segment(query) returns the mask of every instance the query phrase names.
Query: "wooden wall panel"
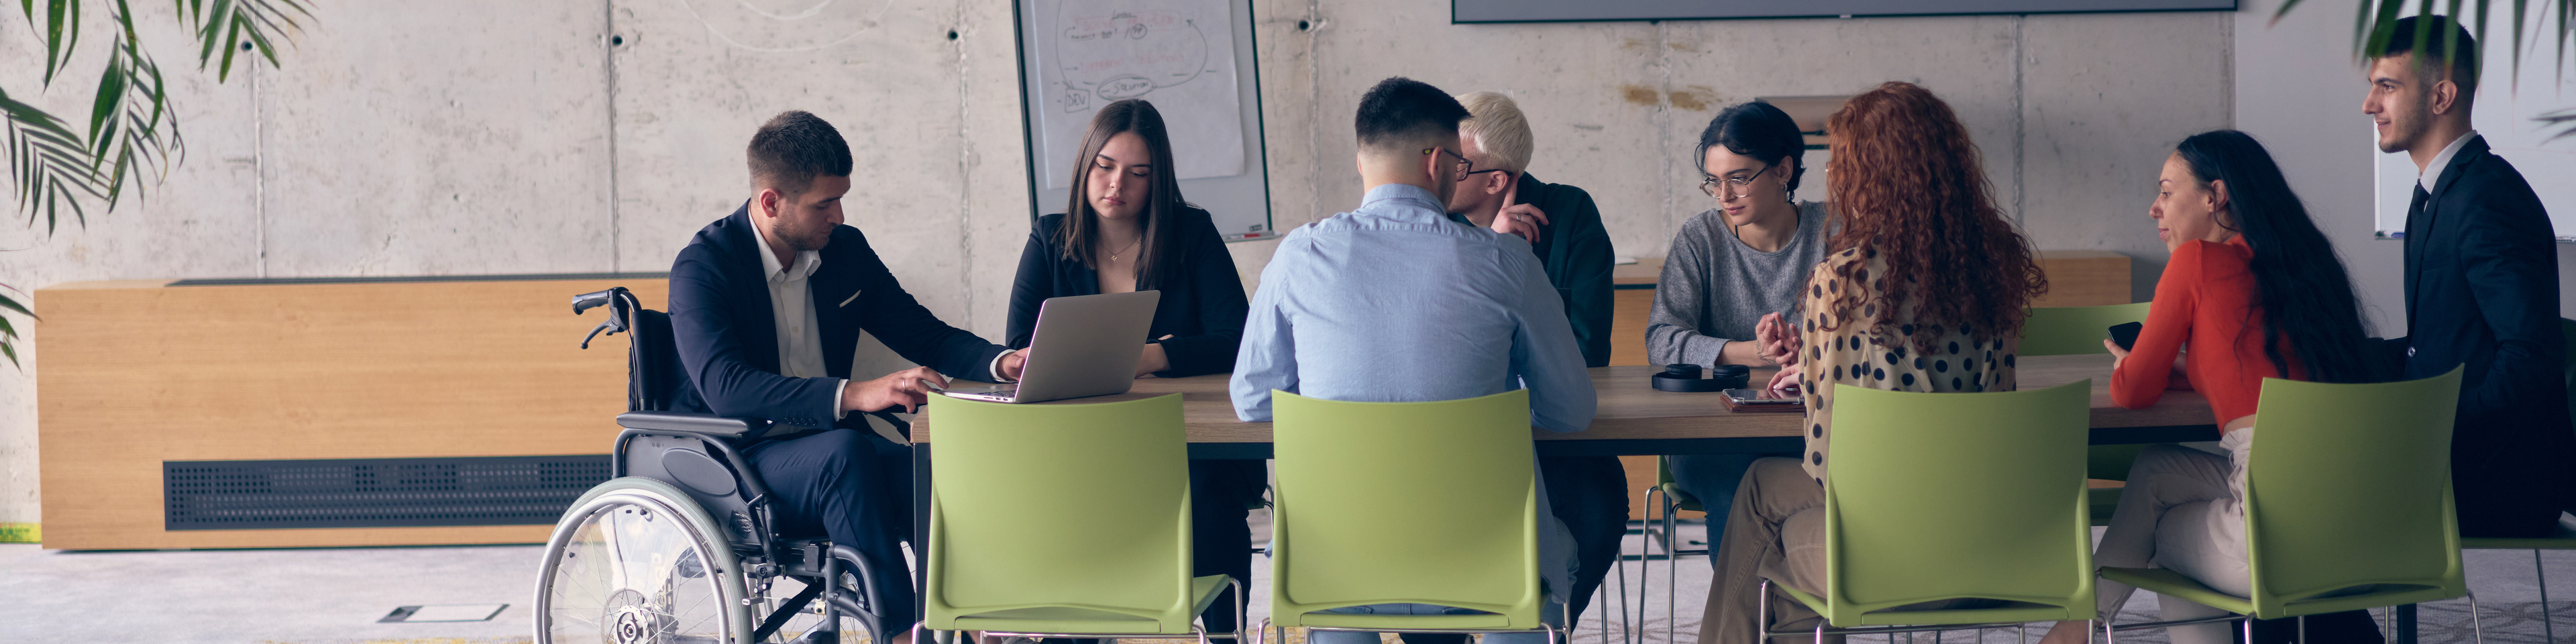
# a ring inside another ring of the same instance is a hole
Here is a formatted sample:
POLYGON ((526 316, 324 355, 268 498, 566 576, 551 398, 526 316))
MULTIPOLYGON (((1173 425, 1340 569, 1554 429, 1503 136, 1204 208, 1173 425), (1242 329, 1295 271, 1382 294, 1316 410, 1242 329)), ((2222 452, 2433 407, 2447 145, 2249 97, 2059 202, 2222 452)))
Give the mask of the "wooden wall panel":
POLYGON ((2033 307, 2096 306, 2132 303, 2131 258, 2115 252, 2103 251, 2061 251, 2040 251, 2040 263, 2050 282, 2050 291, 2031 302, 2033 307))
POLYGON ((45 548, 100 549, 392 545, 542 542, 550 526, 504 526, 163 531, 161 461, 509 456, 607 453, 618 430, 612 418, 624 410, 626 338, 602 336, 586 351, 578 347, 583 334, 606 317, 600 309, 576 317, 568 306, 572 295, 625 285, 649 308, 662 309, 667 285, 660 277, 625 278, 172 286, 161 280, 72 283, 39 291, 39 443, 45 548))

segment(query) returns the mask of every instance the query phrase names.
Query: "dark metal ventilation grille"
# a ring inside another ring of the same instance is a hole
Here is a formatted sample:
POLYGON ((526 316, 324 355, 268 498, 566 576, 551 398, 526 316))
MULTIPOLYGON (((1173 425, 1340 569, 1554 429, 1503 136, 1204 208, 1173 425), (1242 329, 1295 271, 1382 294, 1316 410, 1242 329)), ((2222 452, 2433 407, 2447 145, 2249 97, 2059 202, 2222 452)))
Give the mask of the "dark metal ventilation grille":
POLYGON ((165 530, 178 530, 551 524, 588 489, 611 478, 611 457, 607 455, 238 461, 164 461, 165 530))

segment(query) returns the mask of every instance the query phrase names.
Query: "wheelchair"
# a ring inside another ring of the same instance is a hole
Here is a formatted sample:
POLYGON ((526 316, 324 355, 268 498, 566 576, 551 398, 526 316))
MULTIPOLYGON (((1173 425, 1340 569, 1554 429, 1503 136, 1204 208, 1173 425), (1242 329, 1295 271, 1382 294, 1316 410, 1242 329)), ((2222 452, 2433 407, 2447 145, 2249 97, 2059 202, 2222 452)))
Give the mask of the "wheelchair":
MULTIPOLYGON (((667 314, 645 308, 623 287, 573 297, 574 314, 605 306, 609 317, 581 341, 584 349, 602 333, 630 335, 628 412, 619 415, 611 478, 582 495, 559 520, 545 548, 534 600, 536 644, 746 644, 781 641, 792 634, 823 630, 812 642, 843 641, 843 617, 858 622, 869 636, 882 631, 872 581, 878 573, 856 551, 813 534, 779 533, 767 490, 740 452, 772 429, 767 421, 674 410, 704 409, 679 360, 667 314), (803 586, 781 602, 771 595, 771 586, 782 576, 803 586)), ((895 416, 878 416, 907 430, 895 416)))

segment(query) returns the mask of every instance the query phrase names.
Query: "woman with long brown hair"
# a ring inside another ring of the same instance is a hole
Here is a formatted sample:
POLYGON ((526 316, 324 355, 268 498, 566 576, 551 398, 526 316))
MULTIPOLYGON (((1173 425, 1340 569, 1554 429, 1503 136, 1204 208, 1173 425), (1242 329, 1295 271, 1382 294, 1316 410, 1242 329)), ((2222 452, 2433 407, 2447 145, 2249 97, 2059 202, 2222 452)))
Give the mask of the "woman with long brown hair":
MULTIPOLYGON (((1181 377, 1232 371, 1249 305, 1234 263, 1208 213, 1182 199, 1165 122, 1153 105, 1138 98, 1103 105, 1093 118, 1071 181, 1066 212, 1039 218, 1024 250, 1011 298, 1006 345, 1026 349, 1045 298, 1159 289, 1161 295, 1143 347, 1137 376, 1181 377)), ((1267 470, 1259 460, 1192 460, 1190 466, 1195 575, 1224 574, 1248 580, 1252 571, 1247 507, 1260 505, 1267 470)), ((1233 630, 1236 607, 1245 600, 1229 590, 1201 616, 1211 632, 1233 630)))
MULTIPOLYGON (((1853 98, 1827 121, 1832 138, 1826 190, 1842 221, 1823 262, 1812 271, 1802 297, 1799 344, 1773 387, 1803 383, 1808 429, 1804 457, 1757 460, 1739 485, 1717 555, 1700 638, 1702 644, 1759 642, 1756 620, 1758 574, 1764 569, 1785 572, 1784 584, 1812 591, 1824 589, 1823 480, 1830 461, 1832 385, 1916 392, 2013 391, 2016 354, 2025 307, 2047 284, 2026 243, 1995 203, 1976 147, 1950 107, 1921 86, 1891 81, 1853 98)), ((1783 624, 1816 617, 1797 603, 1774 601, 1772 615, 1783 624)))

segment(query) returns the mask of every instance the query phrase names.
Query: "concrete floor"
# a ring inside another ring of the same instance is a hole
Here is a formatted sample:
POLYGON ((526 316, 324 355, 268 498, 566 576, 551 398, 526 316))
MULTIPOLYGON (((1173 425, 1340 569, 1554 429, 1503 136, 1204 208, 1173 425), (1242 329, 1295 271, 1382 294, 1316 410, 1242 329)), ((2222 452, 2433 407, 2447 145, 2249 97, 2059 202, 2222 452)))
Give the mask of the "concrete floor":
MULTIPOLYGON (((541 547, 519 546, 177 551, 69 552, 0 544, 0 643, 302 644, 475 644, 529 641, 532 628, 528 607, 541 547), (397 605, 509 603, 490 622, 376 623, 397 605)), ((1612 618, 1609 642, 1635 638, 1650 644, 1693 642, 1710 572, 1704 559, 1684 558, 1669 587, 1666 561, 1624 562, 1621 575, 1606 580, 1608 609, 1589 609, 1575 636, 1576 644, 1602 644, 1601 614, 1646 614, 1643 622, 1612 618), (1653 566, 1651 580, 1639 579, 1645 565, 1653 566)), ((2530 551, 2470 551, 2464 554, 2471 589, 2479 598, 2486 643, 2543 642, 2533 561, 2530 551)), ((2559 642, 2576 642, 2576 551, 2543 553, 2559 642)), ((2473 641, 2464 600, 2426 605, 2421 610, 2424 644, 2473 641)), ((2154 598, 2141 592, 2124 610, 2123 621, 2152 619, 2154 598)), ((2018 642, 2022 634, 1996 629, 1976 638, 1969 633, 1947 634, 1948 641, 2018 642)), ((1267 602, 1265 566, 1256 565, 1252 603, 1257 620, 1267 602)), ((2166 642, 2162 632, 2123 633, 2120 642, 2166 642)), ((1684 524, 1680 537, 1688 541, 1705 541, 1696 524, 1684 524)), ((1627 553, 1641 552, 1641 536, 1630 536, 1627 553)), ((1867 637, 1854 642, 1884 642, 1889 638, 1867 637)))

